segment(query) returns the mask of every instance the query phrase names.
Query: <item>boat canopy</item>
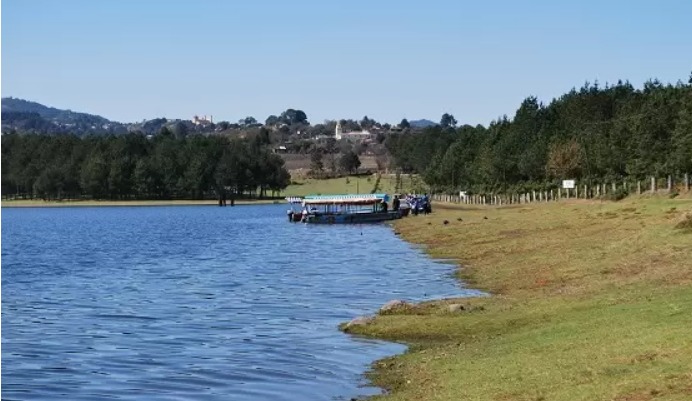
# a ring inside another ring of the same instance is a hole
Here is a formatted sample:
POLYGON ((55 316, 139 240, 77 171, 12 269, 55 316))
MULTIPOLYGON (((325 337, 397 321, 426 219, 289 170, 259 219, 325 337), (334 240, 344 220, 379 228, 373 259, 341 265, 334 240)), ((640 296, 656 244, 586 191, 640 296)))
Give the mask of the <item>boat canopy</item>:
POLYGON ((303 200, 303 198, 299 197, 290 197, 290 196, 285 198, 286 202, 292 204, 302 204, 303 200))
POLYGON ((314 195, 306 196, 303 201, 303 205, 332 205, 336 204, 349 205, 360 205, 375 204, 389 201, 389 196, 386 194, 346 194, 344 195, 314 195))

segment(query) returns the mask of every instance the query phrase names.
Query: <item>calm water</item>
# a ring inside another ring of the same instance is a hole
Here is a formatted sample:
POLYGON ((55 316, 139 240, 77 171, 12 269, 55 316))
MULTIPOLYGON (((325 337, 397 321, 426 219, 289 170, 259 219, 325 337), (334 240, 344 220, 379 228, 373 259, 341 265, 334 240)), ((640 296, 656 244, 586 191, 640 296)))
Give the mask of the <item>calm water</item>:
POLYGON ((310 226, 288 223, 283 205, 226 207, 140 207, 24 209, 2 209, 2 398, 9 400, 185 400, 332 400, 379 392, 367 386, 362 374, 373 360, 405 350, 401 345, 353 338, 336 330, 339 323, 373 311, 393 297, 411 300, 466 293, 450 275, 453 267, 433 261, 392 234, 387 226, 310 226))

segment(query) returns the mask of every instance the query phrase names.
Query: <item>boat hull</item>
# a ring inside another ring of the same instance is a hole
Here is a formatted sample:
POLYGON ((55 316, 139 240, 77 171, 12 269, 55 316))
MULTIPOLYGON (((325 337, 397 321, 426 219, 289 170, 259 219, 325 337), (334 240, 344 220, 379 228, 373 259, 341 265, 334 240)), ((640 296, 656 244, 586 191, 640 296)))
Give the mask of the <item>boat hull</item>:
POLYGON ((306 216, 305 223, 312 224, 358 224, 375 223, 397 219, 401 218, 401 214, 395 210, 390 212, 368 213, 336 214, 311 214, 306 216))

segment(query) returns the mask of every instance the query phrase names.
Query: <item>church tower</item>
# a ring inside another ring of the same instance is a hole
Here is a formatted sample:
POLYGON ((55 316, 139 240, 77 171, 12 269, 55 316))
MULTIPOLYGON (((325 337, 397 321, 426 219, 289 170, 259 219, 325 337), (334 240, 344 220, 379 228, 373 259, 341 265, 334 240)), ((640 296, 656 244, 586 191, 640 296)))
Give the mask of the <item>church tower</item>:
POLYGON ((335 139, 337 140, 341 140, 342 138, 342 128, 340 122, 341 121, 337 121, 335 132, 335 139))

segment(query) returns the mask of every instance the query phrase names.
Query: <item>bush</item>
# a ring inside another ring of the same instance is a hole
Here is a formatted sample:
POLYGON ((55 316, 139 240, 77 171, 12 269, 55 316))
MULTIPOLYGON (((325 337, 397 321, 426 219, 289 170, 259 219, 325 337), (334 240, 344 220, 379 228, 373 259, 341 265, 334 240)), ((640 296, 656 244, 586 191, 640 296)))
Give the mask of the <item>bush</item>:
POLYGON ((624 188, 618 188, 613 192, 609 193, 605 195, 604 199, 606 200, 613 201, 619 201, 625 198, 629 195, 629 192, 624 188))

